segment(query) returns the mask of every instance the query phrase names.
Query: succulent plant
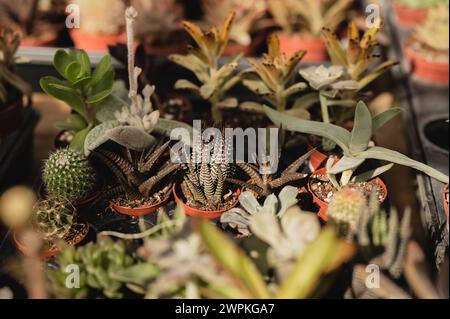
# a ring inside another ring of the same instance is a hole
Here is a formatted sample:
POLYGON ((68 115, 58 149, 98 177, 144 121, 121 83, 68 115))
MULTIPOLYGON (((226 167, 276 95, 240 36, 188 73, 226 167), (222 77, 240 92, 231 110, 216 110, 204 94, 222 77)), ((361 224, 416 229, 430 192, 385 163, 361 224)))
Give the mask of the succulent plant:
POLYGON ((415 40, 422 44, 427 48, 439 52, 449 52, 449 8, 448 4, 443 3, 430 9, 426 20, 424 24, 416 28, 413 36, 415 40))
POLYGON ((132 0, 131 4, 139 14, 136 20, 136 35, 146 43, 151 45, 166 43, 170 40, 171 35, 176 31, 181 30, 180 23, 184 13, 182 8, 176 0, 132 0))
POLYGON ((203 0, 204 20, 210 24, 214 25, 218 25, 224 21, 228 13, 234 11, 236 12, 235 21, 230 31, 230 40, 231 40, 242 45, 250 45, 252 41, 251 32, 255 29, 258 22, 264 16, 267 11, 267 0, 252 0, 248 1, 230 0, 203 0))
POLYGON ((202 140, 194 145, 190 152, 187 163, 182 163, 181 166, 183 173, 183 181, 181 184, 182 191, 186 199, 189 206, 200 207, 206 211, 213 211, 221 209, 225 201, 224 196, 229 190, 227 188, 228 183, 227 179, 232 177, 233 170, 233 166, 230 161, 232 148, 231 144, 232 142, 222 131, 221 134, 213 136, 213 141, 204 141, 202 140))
POLYGON ((65 123, 59 123, 58 128, 72 132, 75 135, 70 145, 70 147, 81 152, 84 150, 84 143, 87 135, 98 123, 96 117, 96 112, 100 106, 112 93, 115 72, 109 55, 104 56, 93 72, 91 70, 91 65, 89 57, 85 51, 73 49, 67 51, 60 49, 54 54, 53 64, 55 68, 63 78, 63 80, 53 76, 48 76, 41 78, 40 85, 44 92, 51 96, 63 101, 69 105, 75 113, 69 115, 65 123))
POLYGON ((345 235, 352 232, 356 226, 363 209, 367 208, 367 200, 364 194, 358 190, 350 188, 343 188, 333 195, 328 208, 328 215, 332 223, 336 225, 342 235, 345 235))
POLYGON ((115 0, 106 2, 101 0, 70 0, 70 2, 79 6, 80 14, 81 28, 84 33, 105 35, 118 34, 121 32, 124 26, 123 18, 123 13, 126 9, 124 0, 115 0), (103 23, 99 23, 100 20, 103 23))
POLYGON ((7 102, 11 94, 10 89, 12 88, 18 91, 22 94, 29 95, 31 92, 31 87, 15 73, 15 65, 18 60, 16 55, 20 42, 20 36, 8 29, 0 28, 0 107, 7 102))
POLYGON ((225 20, 220 30, 216 26, 212 26, 209 32, 203 32, 199 26, 187 21, 183 21, 183 26, 193 39, 198 47, 188 47, 189 55, 171 55, 170 59, 174 62, 193 72, 197 78, 201 85, 199 86, 185 79, 178 80, 175 85, 175 89, 186 89, 198 94, 204 99, 211 103, 213 120, 218 123, 221 122, 222 116, 220 109, 222 103, 224 103, 224 95, 242 80, 243 74, 237 72, 238 63, 241 57, 240 55, 233 58, 222 66, 219 66, 219 60, 229 40, 229 35, 235 15, 233 12, 225 20))
MULTIPOLYGON (((394 66, 399 62, 389 60, 377 65, 376 64, 380 58, 379 54, 374 53, 378 45, 377 36, 381 29, 382 25, 382 20, 377 20, 374 26, 368 29, 361 37, 354 21, 350 21, 348 27, 347 36, 349 40, 346 49, 334 33, 331 28, 323 28, 322 33, 326 43, 328 53, 334 66, 342 66, 344 70, 343 80, 350 80, 358 82, 357 91, 364 89, 370 83, 394 66)), ((347 99, 354 98, 351 94, 347 99)))
POLYGON ((51 154, 49 158, 46 160, 43 172, 43 181, 47 191, 51 196, 75 202, 82 200, 89 196, 95 188, 96 182, 95 172, 88 160, 83 154, 71 149, 60 149, 51 154))
POLYGON ((281 219, 289 208, 297 204, 297 198, 298 192, 297 188, 291 186, 287 186, 283 188, 278 196, 272 194, 267 197, 262 206, 260 204, 254 194, 250 191, 246 191, 241 194, 239 198, 239 201, 242 208, 234 208, 228 211, 221 216, 220 220, 222 224, 230 226, 237 229, 241 236, 249 236, 251 233, 249 228, 253 216, 260 213, 270 213, 281 219))
POLYGON ((57 258, 58 267, 55 269, 49 269, 47 273, 51 286, 51 290, 54 296, 58 298, 75 298, 79 299, 86 298, 90 295, 97 296, 100 292, 104 297, 111 298, 120 298, 124 296, 121 290, 124 286, 124 282, 132 283, 136 273, 143 271, 138 260, 128 253, 126 242, 122 241, 114 241, 110 238, 105 236, 99 236, 96 242, 91 242, 84 246, 78 247, 63 247, 62 252, 57 258), (77 265, 79 268, 79 287, 68 287, 67 282, 69 274, 67 271, 71 265, 77 265))
POLYGON ((120 97, 124 90, 116 84, 114 93, 107 98, 97 110, 97 120, 102 123, 98 125, 87 134, 84 145, 84 152, 86 156, 106 142, 111 140, 128 149, 141 152, 153 146, 157 141, 150 133, 154 132, 165 136, 169 136, 174 128, 182 127, 189 131, 193 131, 189 125, 179 122, 160 118, 159 111, 153 109, 151 101, 151 97, 154 92, 155 88, 151 86, 146 85, 142 92, 143 96, 138 93, 138 78, 142 71, 139 67, 135 66, 134 31, 134 26, 138 13, 133 7, 129 7, 125 13, 127 35, 129 88, 128 95, 129 101, 125 101, 120 97))
POLYGON ((274 161, 272 160, 267 160, 267 162, 259 162, 257 167, 251 164, 244 162, 239 162, 235 164, 250 177, 253 182, 249 184, 238 180, 228 179, 229 181, 242 187, 246 187, 261 196, 269 196, 274 190, 282 187, 290 183, 301 180, 307 177, 307 174, 299 173, 298 171, 302 165, 306 162, 312 152, 308 152, 300 157, 289 165, 279 176, 271 173, 270 167, 274 161))
POLYGON ((448 3, 448 0, 395 0, 402 4, 413 8, 431 8, 439 4, 440 3, 448 3))
POLYGON ((392 167, 392 164, 398 164, 410 167, 420 171, 444 183, 448 183, 450 179, 446 175, 420 162, 414 160, 398 152, 385 148, 377 146, 371 146, 370 140, 373 134, 387 122, 399 113, 398 109, 390 109, 373 117, 364 102, 359 102, 356 108, 353 132, 350 132, 343 128, 332 124, 305 120, 294 118, 280 112, 275 111, 269 107, 265 107, 266 114, 276 125, 292 131, 320 136, 333 141, 343 151, 343 156, 333 167, 329 167, 328 173, 334 175, 342 173, 341 185, 346 185, 350 180, 356 183, 373 179, 392 167), (354 171, 366 161, 372 159, 390 162, 389 164, 361 174, 357 176, 353 177, 354 171))
POLYGON ((269 8, 276 22, 282 27, 284 32, 291 34, 297 32, 304 32, 316 37, 320 36, 320 32, 324 26, 334 30, 347 18, 347 10, 354 0, 326 0, 322 1, 310 0, 269 0, 269 8))
POLYGON ((33 208, 32 219, 31 221, 33 229, 36 230, 45 242, 54 244, 57 240, 63 240, 68 235, 70 230, 74 224, 76 219, 76 210, 69 201, 61 199, 51 198, 37 202, 33 208))
MULTIPOLYGON (((126 150, 128 156, 124 157, 110 151, 99 149, 92 154, 101 160, 111 171, 117 179, 119 185, 106 193, 103 197, 113 196, 117 196, 124 193, 128 199, 136 199, 147 198, 155 194, 160 190, 155 188, 162 180, 168 177, 179 168, 179 164, 168 161, 162 165, 162 159, 168 149, 169 143, 162 144, 156 143, 153 147, 133 158, 130 150, 126 150)), ((171 191, 170 186, 163 187, 165 197, 171 191)))
MULTIPOLYGON (((261 97, 273 107, 280 111, 286 111, 290 114, 308 118, 309 114, 304 112, 304 108, 292 106, 289 112, 289 100, 291 97, 307 88, 307 84, 300 82, 294 84, 295 72, 302 59, 306 52, 300 51, 288 58, 281 52, 279 39, 276 34, 271 34, 268 40, 268 45, 269 49, 268 54, 264 54, 262 62, 253 58, 247 59, 252 68, 245 73, 255 73, 251 76, 246 76, 242 83, 253 92, 261 97)), ((253 104, 256 111, 263 112, 261 104, 253 104)))

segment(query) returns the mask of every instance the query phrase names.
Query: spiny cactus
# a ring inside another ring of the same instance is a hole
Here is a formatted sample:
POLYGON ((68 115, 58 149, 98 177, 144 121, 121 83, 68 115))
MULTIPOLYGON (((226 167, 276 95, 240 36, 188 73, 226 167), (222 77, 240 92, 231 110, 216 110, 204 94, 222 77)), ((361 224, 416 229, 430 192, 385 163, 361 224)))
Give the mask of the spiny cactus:
POLYGON ((83 154, 71 149, 60 149, 51 154, 45 163, 43 174, 43 179, 47 192, 54 197, 66 199, 74 202, 82 200, 92 194, 96 185, 96 181, 95 172, 88 160, 83 154))
POLYGON ((233 167, 230 161, 230 153, 232 149, 231 140, 222 133, 214 136, 214 141, 208 144, 203 142, 195 144, 189 156, 188 163, 182 164, 183 174, 183 182, 181 185, 182 191, 190 206, 203 207, 204 210, 217 210, 223 208, 224 198, 225 193, 228 192, 226 179, 231 177, 233 167))
POLYGON ((330 221, 337 226, 341 235, 346 235, 356 227, 359 217, 367 207, 367 200, 363 193, 355 189, 347 187, 335 193, 328 207, 328 214, 330 221))
POLYGON ((42 237, 42 239, 49 243, 54 243, 55 241, 64 239, 68 234, 76 219, 75 215, 76 211, 74 207, 67 200, 52 198, 37 202, 33 208, 32 219, 32 226, 42 237))

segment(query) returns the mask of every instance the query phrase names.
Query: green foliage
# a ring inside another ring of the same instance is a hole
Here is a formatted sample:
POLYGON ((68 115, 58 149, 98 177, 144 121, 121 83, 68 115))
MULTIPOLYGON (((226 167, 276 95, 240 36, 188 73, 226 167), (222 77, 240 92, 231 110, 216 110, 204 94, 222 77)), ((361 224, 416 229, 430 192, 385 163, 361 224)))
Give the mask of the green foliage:
POLYGON ((43 77, 40 81, 41 88, 49 95, 65 102, 72 108, 75 113, 70 116, 65 124, 60 126, 75 134, 75 136, 71 144, 71 148, 81 151, 84 151, 84 142, 88 133, 97 123, 95 116, 98 106, 110 96, 112 92, 115 74, 114 68, 111 63, 111 59, 109 55, 104 56, 94 71, 91 71, 91 63, 89 57, 85 51, 81 50, 72 49, 68 51, 62 50, 58 50, 55 54, 53 62, 55 68, 63 79, 50 76, 43 77))
POLYGON ((17 61, 16 53, 20 44, 20 38, 19 34, 13 33, 11 30, 0 28, 0 103, 6 103, 8 98, 8 86, 11 86, 23 94, 27 95, 31 94, 31 87, 15 73, 15 64, 17 61))
POLYGON ((69 200, 75 202, 83 200, 92 194, 96 186, 96 181, 95 172, 88 160, 83 154, 71 149, 60 149, 51 154, 45 163, 43 174, 43 181, 47 191, 50 195, 55 197, 69 200))
POLYGON ((424 164, 414 160, 398 152, 387 149, 382 147, 370 145, 370 139, 374 132, 399 113, 399 109, 391 109, 372 118, 370 111, 363 102, 359 102, 356 109, 353 132, 350 132, 343 128, 332 124, 319 122, 309 121, 291 117, 285 114, 276 111, 266 106, 265 109, 267 115, 276 125, 285 129, 306 134, 312 134, 326 138, 332 141, 342 149, 343 156, 336 164, 328 170, 328 173, 335 175, 341 173, 346 172, 346 182, 352 180, 356 182, 364 180, 370 180, 386 170, 379 169, 365 173, 352 179, 348 172, 352 173, 367 160, 371 159, 383 161, 406 166, 416 169, 444 183, 448 183, 450 179, 446 175, 424 164))
POLYGON ((32 219, 31 221, 33 229, 37 231, 45 242, 54 244, 57 240, 64 240, 66 236, 75 222, 76 216, 75 218, 76 210, 67 200, 52 198, 47 199, 37 202, 33 208, 32 219))
POLYGON ((175 89, 184 89, 192 91, 211 103, 213 119, 217 122, 221 121, 220 103, 222 102, 226 93, 242 80, 243 74, 241 73, 237 74, 238 63, 241 57, 239 56, 233 58, 222 66, 219 66, 219 60, 229 40, 229 34, 235 14, 231 13, 225 20, 220 30, 216 26, 212 26, 208 33, 203 32, 199 26, 187 21, 183 21, 183 26, 193 39, 198 47, 188 47, 189 55, 171 55, 170 59, 174 62, 193 72, 197 78, 201 85, 199 86, 185 79, 179 80, 175 85, 175 89))

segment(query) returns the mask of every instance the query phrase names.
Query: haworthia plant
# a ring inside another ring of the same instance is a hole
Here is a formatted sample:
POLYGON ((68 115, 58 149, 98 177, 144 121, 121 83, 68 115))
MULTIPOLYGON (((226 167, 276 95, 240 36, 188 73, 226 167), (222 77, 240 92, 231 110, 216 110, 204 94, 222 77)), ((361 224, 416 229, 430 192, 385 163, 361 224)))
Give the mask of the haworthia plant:
MULTIPOLYGON (((331 140, 337 144, 341 149, 343 153, 343 157, 328 172, 332 174, 337 174, 350 171, 353 172, 366 160, 373 159, 406 166, 416 169, 444 183, 449 183, 449 177, 433 168, 410 158, 398 152, 382 147, 370 145, 370 140, 375 130, 381 127, 394 116, 399 113, 399 109, 392 109, 372 118, 370 111, 364 102, 359 102, 356 109, 354 124, 354 128, 351 132, 341 127, 332 124, 298 119, 276 111, 266 106, 265 111, 269 118, 278 126, 291 131, 320 136, 331 140)), ((379 171, 375 171, 367 176, 373 179, 379 171)))

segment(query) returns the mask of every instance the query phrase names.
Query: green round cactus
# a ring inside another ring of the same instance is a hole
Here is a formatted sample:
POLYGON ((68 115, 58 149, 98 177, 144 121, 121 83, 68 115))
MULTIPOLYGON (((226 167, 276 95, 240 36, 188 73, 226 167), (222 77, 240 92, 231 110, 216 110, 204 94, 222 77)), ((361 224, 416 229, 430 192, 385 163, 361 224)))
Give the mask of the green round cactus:
POLYGON ((52 196, 69 200, 75 202, 82 200, 89 196, 93 191, 96 185, 95 171, 87 159, 83 154, 71 149, 61 149, 51 154, 45 165, 43 175, 43 179, 47 192, 52 196))
POLYGON ((67 200, 52 198, 40 201, 33 207, 32 224, 33 228, 40 234, 45 241, 49 242, 53 242, 57 240, 62 239, 68 234, 75 221, 75 215, 76 209, 67 200))
POLYGON ((363 193, 355 189, 347 187, 342 189, 333 196, 328 208, 328 215, 331 221, 337 225, 338 225, 341 230, 348 232, 348 230, 355 229, 357 223, 360 215, 364 209, 367 209, 367 200, 363 193))

